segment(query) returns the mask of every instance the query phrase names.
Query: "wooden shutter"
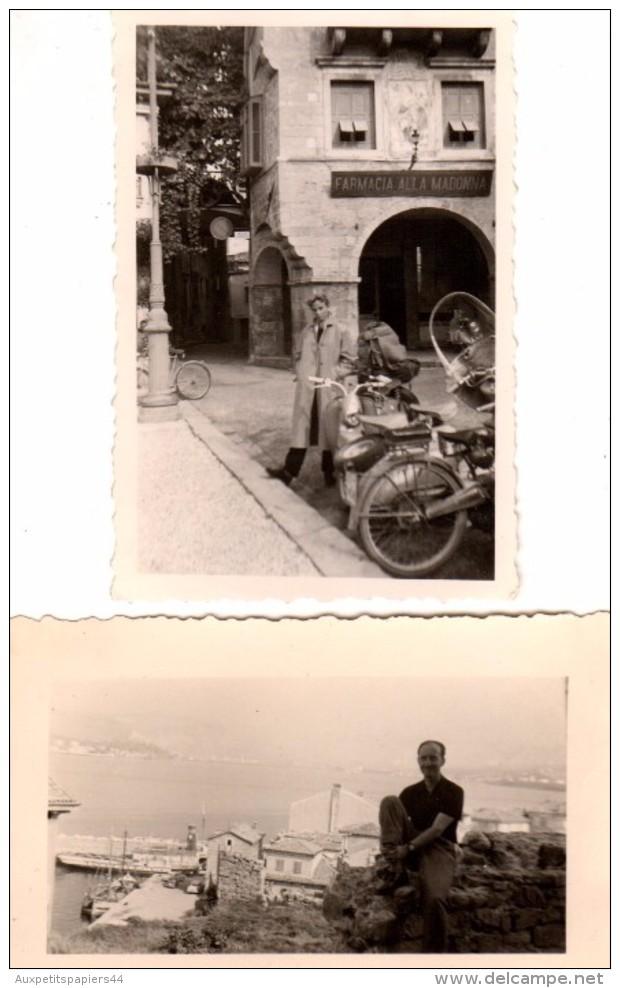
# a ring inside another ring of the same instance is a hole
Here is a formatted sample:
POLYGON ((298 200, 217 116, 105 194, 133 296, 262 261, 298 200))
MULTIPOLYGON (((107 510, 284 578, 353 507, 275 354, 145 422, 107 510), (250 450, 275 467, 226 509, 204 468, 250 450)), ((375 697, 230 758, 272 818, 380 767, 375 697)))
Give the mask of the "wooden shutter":
POLYGON ((332 82, 332 143, 334 147, 357 149, 375 147, 374 83, 363 81, 361 82, 332 82))
POLYGON ((485 146, 484 122, 483 87, 480 83, 443 83, 442 90, 443 142, 445 147, 481 148, 485 146))

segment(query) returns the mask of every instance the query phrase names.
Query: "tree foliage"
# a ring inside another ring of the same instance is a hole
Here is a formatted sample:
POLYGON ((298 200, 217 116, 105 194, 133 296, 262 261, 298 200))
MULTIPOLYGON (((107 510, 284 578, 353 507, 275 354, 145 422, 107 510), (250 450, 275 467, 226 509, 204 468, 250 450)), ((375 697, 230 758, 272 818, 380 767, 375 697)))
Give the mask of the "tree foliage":
MULTIPOLYGON (((200 209, 224 201, 243 202, 244 190, 240 176, 241 110, 243 102, 243 27, 206 27, 160 26, 156 28, 157 82, 172 85, 172 96, 159 101, 159 147, 177 158, 179 167, 175 176, 164 179, 161 212, 161 233, 165 256, 201 248, 199 233, 200 209)), ((147 80, 147 43, 146 28, 137 28, 137 76, 140 83, 147 80)))

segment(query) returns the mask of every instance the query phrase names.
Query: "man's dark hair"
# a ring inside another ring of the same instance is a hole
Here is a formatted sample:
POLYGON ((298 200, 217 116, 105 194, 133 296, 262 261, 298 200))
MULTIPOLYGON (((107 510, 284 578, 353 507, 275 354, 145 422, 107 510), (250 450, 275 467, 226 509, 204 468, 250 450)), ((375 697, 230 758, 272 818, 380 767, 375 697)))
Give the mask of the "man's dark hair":
POLYGON ((417 752, 418 756, 422 747, 428 744, 433 744, 437 746, 440 750, 442 758, 445 758, 446 754, 446 748, 443 743, 432 739, 423 741, 418 747, 417 752))
POLYGON ((325 293, 319 293, 314 294, 307 302, 307 306, 311 307, 318 301, 322 303, 328 308, 330 304, 328 295, 325 293))

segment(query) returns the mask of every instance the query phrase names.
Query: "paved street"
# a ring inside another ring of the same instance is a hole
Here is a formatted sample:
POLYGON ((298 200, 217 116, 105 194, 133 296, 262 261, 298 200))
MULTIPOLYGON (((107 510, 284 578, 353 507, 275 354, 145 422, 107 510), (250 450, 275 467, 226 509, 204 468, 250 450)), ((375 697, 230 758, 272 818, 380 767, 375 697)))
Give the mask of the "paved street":
MULTIPOLYGON (((213 384, 207 397, 191 405, 208 419, 220 432, 234 440, 261 467, 281 464, 289 444, 289 435, 294 389, 293 374, 288 370, 259 367, 248 364, 245 356, 226 348, 204 346, 193 349, 190 356, 205 359, 212 371, 213 384)), ((324 488, 318 451, 310 449, 300 476, 289 489, 330 523, 345 534, 348 511, 341 504, 336 490, 324 488)), ((444 579, 491 579, 493 575, 494 548, 492 536, 470 527, 456 556, 433 576, 444 579)), ((447 402, 443 369, 433 366, 424 366, 414 382, 414 389, 421 402, 437 406, 447 402)), ((264 496, 271 498, 270 489, 274 488, 274 497, 279 496, 275 489, 284 487, 276 481, 269 481, 264 496)), ((462 405, 457 422, 471 421, 472 413, 462 405)))
POLYGON ((178 422, 141 425, 138 485, 138 567, 141 572, 171 574, 226 575, 318 576, 319 572, 311 560, 273 521, 237 479, 191 431, 181 418, 178 422))

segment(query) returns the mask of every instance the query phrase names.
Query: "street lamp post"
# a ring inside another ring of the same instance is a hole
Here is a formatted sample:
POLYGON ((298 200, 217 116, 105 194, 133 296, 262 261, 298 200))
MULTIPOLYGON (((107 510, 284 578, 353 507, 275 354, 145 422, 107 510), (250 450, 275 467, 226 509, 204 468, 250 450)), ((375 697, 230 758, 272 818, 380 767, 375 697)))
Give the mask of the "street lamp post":
POLYGON ((169 335, 171 331, 165 307, 162 245, 160 239, 160 215, 161 173, 176 170, 176 163, 170 158, 160 155, 158 148, 158 121, 155 43, 155 31, 153 27, 148 27, 148 74, 150 133, 151 145, 150 154, 138 160, 138 170, 149 175, 152 204, 152 233, 150 247, 150 285, 148 317, 144 328, 148 341, 148 393, 141 399, 140 419, 144 421, 177 419, 179 414, 177 393, 170 385, 169 335))

